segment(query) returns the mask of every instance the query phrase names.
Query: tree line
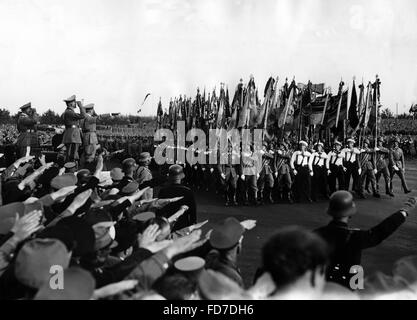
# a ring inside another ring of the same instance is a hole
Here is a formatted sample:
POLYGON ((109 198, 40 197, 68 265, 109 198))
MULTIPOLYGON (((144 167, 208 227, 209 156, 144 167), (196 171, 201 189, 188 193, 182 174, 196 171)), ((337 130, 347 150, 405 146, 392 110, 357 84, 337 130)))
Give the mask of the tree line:
MULTIPOLYGON (((155 117, 148 116, 126 115, 119 115, 112 117, 109 115, 101 115, 97 122, 98 125, 145 125, 154 121, 155 121, 155 117)), ((41 124, 50 125, 64 125, 61 115, 50 109, 39 115, 39 120, 41 124)), ((18 114, 11 114, 10 111, 4 108, 0 108, 0 124, 14 124, 17 122, 17 118, 18 114)))

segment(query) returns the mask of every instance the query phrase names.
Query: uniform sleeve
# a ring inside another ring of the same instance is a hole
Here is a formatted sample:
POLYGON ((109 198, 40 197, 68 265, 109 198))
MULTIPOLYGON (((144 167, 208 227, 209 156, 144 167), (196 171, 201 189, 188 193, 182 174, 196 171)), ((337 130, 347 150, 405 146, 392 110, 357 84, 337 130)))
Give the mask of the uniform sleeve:
POLYGON ((30 127, 31 126, 35 125, 37 122, 36 120, 28 116, 26 117, 20 117, 19 120, 19 124, 30 127))
POLYGON ((292 155, 290 162, 290 165, 291 169, 295 170, 293 169, 295 169, 294 164, 294 163, 296 159, 296 157, 298 153, 296 152, 295 151, 292 155))
POLYGON ((405 218, 403 214, 399 211, 388 217, 376 226, 366 231, 359 231, 355 232, 352 236, 352 241, 356 242, 359 247, 363 249, 374 247, 382 242, 401 226, 405 222, 405 218))
POLYGON ((85 114, 79 114, 75 112, 72 110, 67 110, 66 113, 67 113, 67 117, 71 120, 80 120, 85 118, 85 114))
POLYGON ((317 153, 312 153, 309 158, 309 160, 308 165, 310 170, 312 170, 313 166, 313 162, 315 158, 316 154, 317 153))

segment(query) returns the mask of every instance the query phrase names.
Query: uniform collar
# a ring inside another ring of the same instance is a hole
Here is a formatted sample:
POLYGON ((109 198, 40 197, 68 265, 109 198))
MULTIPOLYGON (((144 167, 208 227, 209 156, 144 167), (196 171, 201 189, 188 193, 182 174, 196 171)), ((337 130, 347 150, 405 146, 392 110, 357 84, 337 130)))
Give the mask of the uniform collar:
POLYGON ((344 227, 348 227, 348 224, 339 220, 333 220, 328 224, 331 226, 344 227))

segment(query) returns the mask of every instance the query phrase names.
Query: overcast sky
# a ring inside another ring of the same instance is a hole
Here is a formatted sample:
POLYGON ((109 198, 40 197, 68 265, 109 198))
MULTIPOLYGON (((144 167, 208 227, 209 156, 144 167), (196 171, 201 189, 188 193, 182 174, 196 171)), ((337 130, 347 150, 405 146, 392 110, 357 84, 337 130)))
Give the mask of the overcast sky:
POLYGON ((395 112, 395 103, 399 103, 399 112, 407 111, 412 102, 417 102, 417 1, 413 0, 261 0, 4 0, 0 0, 0 106, 15 112, 28 101, 41 112, 51 108, 60 113, 65 109, 62 99, 74 94, 86 103, 94 102, 98 113, 112 112, 135 113, 147 92, 152 93, 142 110, 145 115, 155 114, 158 100, 162 97, 163 107, 167 107, 170 97, 181 94, 194 95, 197 86, 211 90, 222 82, 228 84, 231 96, 241 76, 246 82, 251 72, 262 91, 268 76, 280 76, 280 84, 287 77, 291 79, 295 76, 297 82, 324 82, 335 90, 341 77, 349 84, 355 74, 358 80, 373 80, 377 73, 381 79, 381 101, 395 112))

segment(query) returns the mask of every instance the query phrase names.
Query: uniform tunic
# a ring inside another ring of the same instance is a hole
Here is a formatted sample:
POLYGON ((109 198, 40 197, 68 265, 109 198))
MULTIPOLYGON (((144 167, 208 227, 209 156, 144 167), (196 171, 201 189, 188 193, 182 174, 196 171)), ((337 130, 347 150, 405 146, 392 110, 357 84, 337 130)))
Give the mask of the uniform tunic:
POLYGON ((97 147, 98 142, 96 130, 96 126, 97 116, 88 114, 87 113, 82 121, 82 130, 83 134, 82 137, 82 141, 84 150, 84 157, 87 162, 90 162, 94 160, 95 154, 97 147))
POLYGON ((25 113, 20 112, 18 116, 17 127, 19 134, 16 144, 19 152, 19 157, 25 156, 27 147, 31 147, 31 152, 39 148, 39 143, 38 136, 36 130, 36 125, 38 121, 37 116, 30 116, 25 113))

